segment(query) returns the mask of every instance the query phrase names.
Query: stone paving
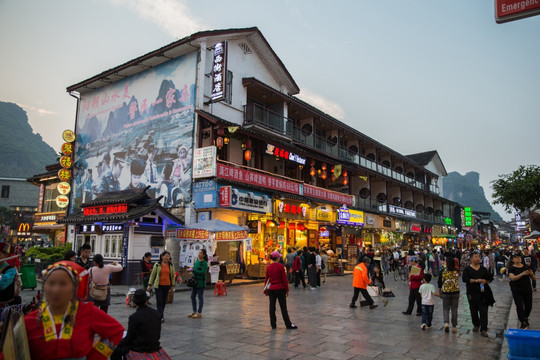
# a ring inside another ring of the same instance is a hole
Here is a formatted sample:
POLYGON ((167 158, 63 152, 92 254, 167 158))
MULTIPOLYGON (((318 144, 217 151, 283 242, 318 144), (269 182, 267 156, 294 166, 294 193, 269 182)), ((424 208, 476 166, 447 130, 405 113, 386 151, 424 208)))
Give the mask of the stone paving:
MULTIPOLYGON (((271 329, 268 316, 268 300, 262 293, 263 283, 228 288, 228 296, 214 297, 212 288, 206 291, 202 319, 191 319, 187 317, 191 310, 190 294, 186 292, 177 292, 173 303, 166 306, 161 338, 162 345, 173 359, 320 359, 499 359, 504 331, 508 321, 512 299, 508 283, 495 281, 492 285, 496 301, 494 307, 489 309, 489 339, 484 338, 473 332, 463 283, 459 308, 458 333, 445 333, 442 329, 442 301, 436 297, 433 329, 421 331, 421 317, 402 315, 406 307, 408 291, 405 282, 386 277, 387 286, 396 294, 396 298, 388 298, 389 304, 385 307, 380 299, 375 299, 379 307, 373 310, 366 308, 349 309, 349 305, 352 295, 352 276, 335 276, 328 278, 321 288, 313 291, 292 288, 288 300, 289 313, 294 324, 298 326, 298 330, 286 330, 277 309, 278 327, 275 331, 271 329)), ((109 313, 127 326, 128 317, 135 310, 126 306, 124 296, 113 297, 109 313)), ((123 293, 122 287, 115 287, 116 292, 123 293)), ((27 297, 36 292, 25 290, 27 297)))

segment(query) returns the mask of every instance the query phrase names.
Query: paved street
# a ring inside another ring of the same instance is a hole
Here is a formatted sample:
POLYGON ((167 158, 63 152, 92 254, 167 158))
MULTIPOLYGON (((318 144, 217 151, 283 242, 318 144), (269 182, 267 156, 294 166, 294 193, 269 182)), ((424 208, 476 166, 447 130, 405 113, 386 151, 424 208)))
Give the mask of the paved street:
MULTIPOLYGON (((407 288, 404 282, 396 282, 387 276, 387 284, 396 295, 385 308, 378 299, 379 308, 372 310, 366 308, 348 309, 352 294, 352 276, 329 277, 323 287, 315 291, 291 289, 288 305, 292 321, 298 326, 299 330, 286 330, 278 312, 278 329, 274 330, 270 328, 267 310, 269 301, 262 293, 262 284, 228 287, 228 297, 213 297, 213 291, 206 290, 203 319, 190 319, 186 317, 191 311, 189 292, 177 292, 173 304, 167 305, 161 340, 164 347, 173 359, 289 359, 293 358, 304 359, 469 359, 473 356, 477 359, 498 359, 501 349, 503 331, 508 320, 511 298, 508 283, 496 281, 492 284, 497 303, 490 309, 489 340, 473 332, 464 291, 461 297, 457 334, 442 332, 442 302, 437 297, 434 317, 434 326, 432 330, 420 331, 420 317, 403 315, 406 305, 407 288)), ((128 316, 135 310, 126 307, 124 297, 113 297, 109 313, 127 326, 128 316)), ((25 298, 31 297, 34 291, 24 290, 25 298)))

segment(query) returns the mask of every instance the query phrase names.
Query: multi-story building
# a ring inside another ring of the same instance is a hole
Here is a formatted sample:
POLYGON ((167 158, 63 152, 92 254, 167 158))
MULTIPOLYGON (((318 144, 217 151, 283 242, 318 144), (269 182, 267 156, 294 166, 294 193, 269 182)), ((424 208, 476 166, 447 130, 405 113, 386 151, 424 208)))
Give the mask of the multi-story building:
MULTIPOLYGON (((146 194, 159 200, 163 207, 186 222, 215 218, 250 227, 249 239, 213 239, 212 249, 221 259, 255 266, 266 253, 278 248, 313 246, 329 247, 355 262, 358 246, 371 245, 375 247, 431 245, 433 231, 441 238, 455 237, 453 203, 440 195, 440 177, 447 174, 437 152, 405 156, 296 97, 300 89, 277 55, 257 28, 199 32, 68 87, 70 93, 79 96, 76 129, 77 137, 71 215, 98 199, 105 202, 110 191, 147 187, 146 194), (78 188, 83 186, 88 189, 86 201, 78 188)), ((126 247, 134 259, 151 246, 148 238, 126 247)), ((93 225, 96 219, 89 212, 85 215, 73 215, 62 222, 93 225)), ((163 226, 164 237, 175 236, 163 226)), ((101 239, 96 239, 97 248, 105 246, 101 239)), ((111 217, 98 222, 115 221, 111 217)))
POLYGON ((27 241, 31 239, 32 217, 36 210, 37 189, 26 182, 25 178, 0 177, 0 206, 13 213, 13 220, 8 224, 2 224, 2 234, 0 234, 0 238, 5 239, 13 243, 20 241, 27 241))

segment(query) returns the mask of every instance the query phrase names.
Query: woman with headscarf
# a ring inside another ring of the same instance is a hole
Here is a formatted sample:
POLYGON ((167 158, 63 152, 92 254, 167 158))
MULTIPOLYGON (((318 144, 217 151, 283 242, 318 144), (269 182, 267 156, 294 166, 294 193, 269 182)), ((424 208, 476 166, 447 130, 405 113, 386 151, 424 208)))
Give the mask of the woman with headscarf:
POLYGON ((43 278, 43 289, 44 299, 39 309, 32 312, 24 317, 30 351, 32 359, 50 360, 55 359, 81 359, 92 360, 109 358, 116 346, 122 338, 124 329, 122 325, 116 320, 90 303, 80 302, 76 296, 79 280, 85 269, 70 261, 60 261, 50 266, 45 272, 43 278), (94 341, 96 335, 100 336, 98 342, 94 341))
POLYGON ((283 319, 287 329, 298 329, 290 320, 287 309, 286 298, 288 296, 289 290, 285 266, 279 262, 281 255, 277 250, 271 253, 272 263, 266 268, 265 285, 265 292, 269 297, 270 302, 269 307, 270 320, 272 329, 276 329, 276 299, 279 303, 283 319))
MULTIPOLYGON (((94 305, 99 307, 102 310, 107 313, 110 302, 110 287, 109 280, 111 273, 116 272, 122 271, 123 267, 115 261, 111 264, 105 265, 103 257, 101 254, 96 254, 93 259, 94 263, 94 267, 90 268, 90 279, 92 283, 99 287, 106 288, 106 295, 105 299, 99 299, 93 298, 94 305)), ((90 290, 90 294, 92 297, 92 290, 90 290)))

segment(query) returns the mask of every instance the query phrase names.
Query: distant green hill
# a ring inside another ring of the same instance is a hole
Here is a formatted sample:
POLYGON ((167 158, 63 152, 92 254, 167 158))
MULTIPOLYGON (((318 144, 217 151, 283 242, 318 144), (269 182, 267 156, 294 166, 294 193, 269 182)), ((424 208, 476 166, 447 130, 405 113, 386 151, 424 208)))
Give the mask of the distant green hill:
POLYGON ((479 179, 480 175, 476 172, 469 172, 464 175, 462 175, 457 172, 452 172, 443 178, 443 196, 464 206, 470 206, 473 211, 487 212, 491 213, 491 219, 495 221, 502 221, 501 217, 492 207, 485 196, 484 189, 480 186, 479 179))
POLYGON ((28 177, 35 174, 45 172, 45 166, 56 162, 57 156, 55 150, 45 142, 39 134, 34 133, 28 122, 28 118, 26 112, 16 104, 0 101, 0 177, 28 177))

